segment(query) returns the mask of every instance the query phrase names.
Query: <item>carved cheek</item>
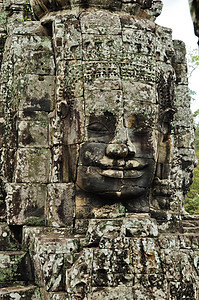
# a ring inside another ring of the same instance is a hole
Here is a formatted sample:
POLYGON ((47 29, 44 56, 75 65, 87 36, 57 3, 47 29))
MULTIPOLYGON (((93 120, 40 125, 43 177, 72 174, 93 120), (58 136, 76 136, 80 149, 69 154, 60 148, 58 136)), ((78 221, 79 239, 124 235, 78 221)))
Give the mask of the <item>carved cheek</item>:
POLYGON ((105 154, 106 144, 102 143, 91 143, 87 142, 89 143, 84 143, 80 149, 80 156, 79 163, 80 165, 89 166, 94 166, 98 164, 100 160, 104 157, 105 154))
POLYGON ((136 149, 136 156, 141 157, 145 157, 145 156, 149 157, 154 158, 158 155, 156 154, 157 150, 157 142, 152 133, 148 133, 150 134, 136 135, 131 136, 131 140, 134 145, 135 145, 136 149))

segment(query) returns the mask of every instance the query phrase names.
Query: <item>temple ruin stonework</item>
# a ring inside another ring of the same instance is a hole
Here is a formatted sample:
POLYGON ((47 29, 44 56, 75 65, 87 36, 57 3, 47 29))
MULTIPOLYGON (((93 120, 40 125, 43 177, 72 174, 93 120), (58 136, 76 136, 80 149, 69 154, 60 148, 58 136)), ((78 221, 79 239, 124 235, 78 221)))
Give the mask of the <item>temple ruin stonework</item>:
POLYGON ((199 218, 186 214, 183 203, 192 181, 192 172, 196 162, 194 147, 194 132, 188 88, 185 44, 181 41, 172 40, 172 30, 155 24, 155 18, 160 15, 163 3, 159 0, 70 0, 30 0, 31 7, 22 0, 0 0, 0 64, 1 68, 0 91, 0 174, 0 299, 52 300, 79 299, 89 300, 136 299, 150 300, 155 299, 199 299, 199 218))

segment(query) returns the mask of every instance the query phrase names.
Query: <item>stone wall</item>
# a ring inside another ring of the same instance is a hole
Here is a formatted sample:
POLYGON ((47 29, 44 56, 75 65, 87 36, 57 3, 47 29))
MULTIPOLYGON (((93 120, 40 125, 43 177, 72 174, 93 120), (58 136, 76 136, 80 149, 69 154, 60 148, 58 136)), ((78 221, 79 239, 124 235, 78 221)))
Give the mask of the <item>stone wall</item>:
POLYGON ((196 36, 198 36, 199 38, 199 1, 197 0, 189 0, 190 10, 193 22, 195 32, 196 36))
POLYGON ((131 299, 199 299, 198 266, 199 256, 198 219, 184 213, 183 202, 191 182, 193 168, 195 164, 193 120, 191 114, 186 71, 185 46, 182 41, 173 41, 171 30, 155 24, 155 18, 161 13, 162 1, 114 1, 94 2, 36 1, 31 2, 35 17, 23 1, 2 2, 0 20, 2 30, 1 95, 1 129, 0 133, 1 151, 1 231, 0 243, 3 251, 0 255, 2 274, 0 278, 0 299, 12 299, 13 294, 20 299, 131 299))

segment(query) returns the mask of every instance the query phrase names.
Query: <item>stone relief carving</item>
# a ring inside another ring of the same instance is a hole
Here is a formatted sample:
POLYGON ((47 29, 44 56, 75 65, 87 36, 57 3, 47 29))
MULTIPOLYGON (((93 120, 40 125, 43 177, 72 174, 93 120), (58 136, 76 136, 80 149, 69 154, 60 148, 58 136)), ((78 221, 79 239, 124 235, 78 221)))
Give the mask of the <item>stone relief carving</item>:
POLYGON ((173 41, 171 30, 153 23, 162 10, 162 1, 80 1, 76 2, 39 0, 30 1, 37 20, 24 19, 24 3, 19 0, 0 4, 7 17, 6 25, 7 35, 3 32, 4 48, 1 52, 0 120, 1 172, 0 216, 4 223, 0 224, 0 244, 6 252, 0 255, 3 276, 0 276, 0 298, 8 300, 15 293, 17 298, 58 300, 73 299, 166 299, 198 299, 198 252, 199 246, 197 230, 199 225, 197 218, 184 220, 183 201, 192 180, 192 171, 196 162, 194 150, 194 132, 189 100, 184 43, 180 41, 173 41))
POLYGON ((183 200, 191 182, 192 170, 195 163, 195 156, 193 148, 193 127, 190 109, 186 73, 185 48, 181 41, 172 41, 171 30, 156 25, 153 21, 161 13, 162 1, 134 1, 131 8, 126 9, 126 2, 104 3, 101 8, 99 3, 78 3, 38 1, 32 1, 31 5, 37 17, 42 18, 41 22, 36 21, 24 28, 26 39, 20 33, 20 26, 12 32, 11 45, 17 39, 20 46, 18 53, 12 45, 8 53, 8 57, 2 66, 2 75, 10 67, 14 68, 14 76, 5 84, 7 91, 4 95, 10 118, 6 121, 11 127, 4 138, 10 146, 3 152, 5 163, 2 167, 5 176, 8 180, 8 190, 15 188, 15 182, 20 184, 43 183, 48 198, 56 184, 68 183, 73 191, 67 207, 71 217, 62 215, 64 222, 71 223, 74 215, 78 218, 92 217, 94 209, 116 203, 126 208, 128 212, 138 212, 173 211, 179 215, 183 212, 183 200), (113 12, 106 10, 99 10, 105 6, 112 8, 113 12), (94 8, 86 11, 85 6, 94 8), (22 56, 23 48, 28 49, 22 56), (37 136, 36 126, 40 132, 37 136), (5 156, 14 157, 8 160, 5 156), (17 121, 17 129, 14 129, 17 121))

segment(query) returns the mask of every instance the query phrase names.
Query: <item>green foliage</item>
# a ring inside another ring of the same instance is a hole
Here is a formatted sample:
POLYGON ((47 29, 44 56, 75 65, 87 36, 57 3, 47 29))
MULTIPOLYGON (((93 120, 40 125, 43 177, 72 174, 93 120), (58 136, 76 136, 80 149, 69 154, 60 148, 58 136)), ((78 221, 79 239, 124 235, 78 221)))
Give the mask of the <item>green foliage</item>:
POLYGON ((1 12, 0 10, 0 23, 1 25, 6 24, 7 20, 7 16, 5 12, 1 12))
MULTIPOLYGON (((199 122, 196 126, 195 135, 195 150, 197 154, 199 151, 199 122)), ((197 155, 198 160, 199 162, 199 155, 197 155)))
POLYGON ((190 78, 192 74, 199 66, 199 58, 198 49, 194 49, 194 50, 189 51, 187 55, 187 59, 188 71, 188 78, 190 78))
MULTIPOLYGON (((193 183, 190 190, 187 195, 185 202, 185 210, 191 214, 199 214, 199 165, 194 169, 193 174, 193 183)), ((199 50, 195 49, 191 51, 190 51, 187 56, 188 68, 188 77, 190 78, 192 74, 199 66, 199 58, 198 51, 199 50)), ((195 149, 198 160, 199 162, 199 124, 197 120, 198 120, 199 114, 199 109, 198 109, 194 112, 193 116, 195 117, 196 126, 195 135, 195 149)), ((197 94, 193 91, 189 89, 189 93, 192 100, 195 100, 194 97, 197 94)))
POLYGON ((34 14, 29 3, 27 2, 25 2, 24 4, 24 8, 23 12, 24 10, 24 15, 21 21, 24 22, 28 20, 29 19, 34 20, 34 14))
MULTIPOLYGON (((187 195, 185 202, 185 209, 188 213, 193 214, 199 214, 199 164, 194 170, 193 184, 192 185, 190 190, 187 195)), ((196 142, 197 142, 196 147, 196 154, 199 161, 199 123, 197 127, 198 128, 196 142)))

